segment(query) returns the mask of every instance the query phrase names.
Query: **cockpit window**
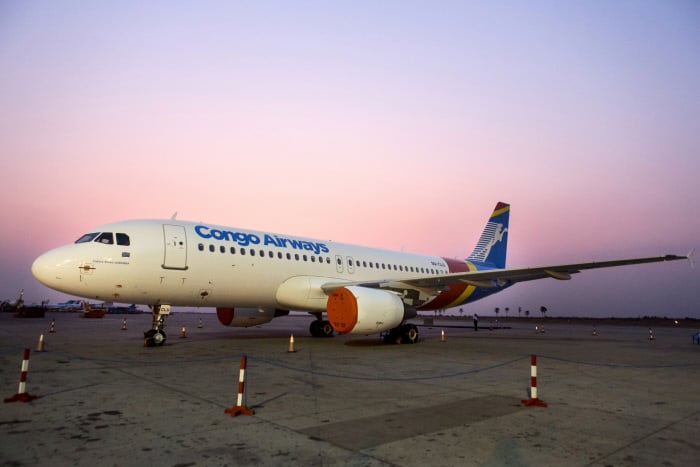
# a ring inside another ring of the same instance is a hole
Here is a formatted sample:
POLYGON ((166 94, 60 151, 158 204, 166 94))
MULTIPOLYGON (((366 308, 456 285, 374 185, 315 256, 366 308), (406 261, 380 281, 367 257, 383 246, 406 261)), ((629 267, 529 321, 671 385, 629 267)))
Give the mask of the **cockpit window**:
POLYGON ((95 240, 95 242, 99 243, 108 244, 112 244, 114 243, 113 234, 112 232, 102 232, 95 240))
POLYGON ((97 232, 95 233, 91 233, 85 234, 75 241, 76 244, 80 243, 84 243, 91 242, 99 233, 97 232))
POLYGON ((130 239, 128 235, 124 233, 116 233, 116 237, 117 243, 118 245, 129 246, 130 244, 130 239))

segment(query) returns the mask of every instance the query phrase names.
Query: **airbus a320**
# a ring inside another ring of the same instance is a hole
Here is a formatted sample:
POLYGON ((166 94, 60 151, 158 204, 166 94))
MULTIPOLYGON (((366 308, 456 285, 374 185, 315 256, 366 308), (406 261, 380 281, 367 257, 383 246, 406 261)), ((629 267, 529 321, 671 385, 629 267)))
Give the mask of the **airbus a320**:
POLYGON ((491 214, 475 247, 464 260, 367 247, 275 233, 178 220, 130 220, 99 226, 72 243, 52 250, 38 257, 31 267, 36 280, 55 290, 90 299, 149 305, 152 312, 152 327, 144 333, 145 345, 160 346, 166 341, 165 318, 174 306, 215 307, 218 319, 225 326, 251 326, 266 323, 293 310, 308 311, 314 318, 309 327, 312 336, 327 337, 337 333, 371 334, 383 333, 387 342, 416 343, 419 336, 418 328, 407 321, 422 311, 456 307, 497 293, 519 282, 547 278, 566 280, 582 270, 636 264, 690 259, 690 256, 671 255, 521 268, 506 268, 510 204, 498 203, 491 214))

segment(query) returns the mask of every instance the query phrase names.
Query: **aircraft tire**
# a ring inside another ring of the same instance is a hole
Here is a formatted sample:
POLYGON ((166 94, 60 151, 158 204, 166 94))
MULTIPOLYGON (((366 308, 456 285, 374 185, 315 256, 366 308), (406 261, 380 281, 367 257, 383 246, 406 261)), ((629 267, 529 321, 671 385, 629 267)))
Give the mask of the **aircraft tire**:
POLYGON ((309 330, 312 337, 320 337, 320 325, 319 327, 320 320, 313 320, 310 324, 309 330))
POLYGON ((166 342, 166 337, 165 332, 153 329, 150 329, 144 333, 144 345, 148 347, 162 346, 166 342))
POLYGON ((334 330, 329 321, 325 320, 318 322, 318 328, 320 332, 320 336, 323 337, 333 337, 334 333, 334 330))
POLYGON ((404 326, 402 336, 402 343, 408 343, 413 344, 417 342, 419 334, 417 327, 412 324, 404 326))

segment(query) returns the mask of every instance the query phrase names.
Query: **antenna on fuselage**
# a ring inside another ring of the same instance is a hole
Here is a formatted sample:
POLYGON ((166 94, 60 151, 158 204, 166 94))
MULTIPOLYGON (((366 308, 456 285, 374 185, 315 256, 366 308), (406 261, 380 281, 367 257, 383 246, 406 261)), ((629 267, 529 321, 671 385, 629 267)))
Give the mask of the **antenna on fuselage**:
POLYGON ((176 217, 178 213, 177 211, 173 213, 170 219, 172 220, 176 220, 176 217))

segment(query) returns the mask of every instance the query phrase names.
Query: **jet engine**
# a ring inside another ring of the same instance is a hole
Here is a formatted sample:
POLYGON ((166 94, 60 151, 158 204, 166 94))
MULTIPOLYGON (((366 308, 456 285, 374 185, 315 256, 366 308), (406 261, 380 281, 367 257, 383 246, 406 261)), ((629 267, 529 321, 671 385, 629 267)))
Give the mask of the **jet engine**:
POLYGON ((338 333, 367 334, 381 332, 395 328, 400 325, 404 318, 404 304, 400 297, 394 293, 387 291, 356 286, 349 286, 336 289, 328 296, 326 312, 331 325, 338 333))
POLYGON ((216 310, 218 319, 223 326, 240 327, 246 327, 260 325, 269 322, 276 317, 287 315, 290 311, 286 310, 259 308, 241 308, 217 307, 216 310))

